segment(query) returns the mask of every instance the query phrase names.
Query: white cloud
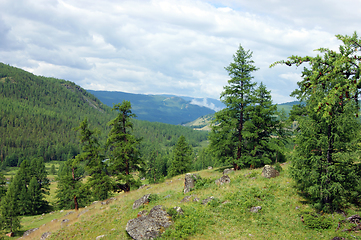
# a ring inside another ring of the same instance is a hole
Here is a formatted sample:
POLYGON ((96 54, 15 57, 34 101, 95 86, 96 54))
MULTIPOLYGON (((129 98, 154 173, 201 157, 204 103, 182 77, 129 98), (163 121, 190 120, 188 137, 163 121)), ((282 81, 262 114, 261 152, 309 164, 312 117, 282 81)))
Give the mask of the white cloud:
POLYGON ((240 43, 246 49, 253 51, 253 57, 256 66, 261 69, 254 74, 256 82, 262 82, 271 90, 275 102, 284 102, 290 100, 289 94, 297 87, 295 77, 301 70, 279 66, 269 69, 269 64, 292 55, 315 55, 314 49, 321 47, 336 49, 339 43, 333 35, 338 34, 351 34, 360 28, 361 14, 361 2, 349 0, 343 1, 290 1, 280 0, 268 1, 264 0, 254 1, 238 0, 212 1, 140 0, 124 1, 106 0, 102 1, 90 0, 30 0, 1 0, 0 5, 2 12, 0 20, 0 61, 28 70, 36 74, 61 78, 73 81, 85 88, 97 90, 114 90, 137 93, 163 94, 163 93, 205 98, 209 97, 218 99, 221 92, 228 79, 227 73, 224 69, 231 61, 240 43))

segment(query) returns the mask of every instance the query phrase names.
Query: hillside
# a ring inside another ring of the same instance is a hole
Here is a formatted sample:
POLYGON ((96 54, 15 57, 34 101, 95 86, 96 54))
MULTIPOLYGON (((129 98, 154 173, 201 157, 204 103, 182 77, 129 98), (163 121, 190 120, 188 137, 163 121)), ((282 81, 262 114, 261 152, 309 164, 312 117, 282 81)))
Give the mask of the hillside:
MULTIPOLYGON (((208 131, 212 128, 210 128, 210 124, 213 118, 214 114, 207 114, 209 115, 202 116, 193 121, 184 124, 184 126, 185 126, 193 128, 195 130, 203 130, 208 131)), ((286 114, 287 116, 290 112, 290 109, 291 111, 293 105, 298 104, 301 102, 295 101, 292 102, 290 102, 279 104, 277 104, 277 107, 279 111, 283 110, 286 114)))
MULTIPOLYGON (((0 63, 0 137, 0 157, 1 163, 5 162, 7 166, 16 166, 25 158, 30 158, 34 156, 42 156, 46 161, 57 160, 64 160, 79 153, 79 142, 75 128, 79 126, 80 122, 87 118, 91 128, 97 128, 100 132, 100 139, 103 144, 109 130, 107 123, 115 117, 115 112, 81 87, 69 81, 59 79, 37 76, 23 70, 0 63)), ((180 135, 184 135, 193 146, 197 146, 202 141, 207 138, 207 134, 197 132, 185 127, 144 121, 134 120, 135 125, 134 130, 135 136, 143 138, 142 152, 145 156, 157 143, 158 148, 164 149, 175 144, 180 135)))
MULTIPOLYGON (((22 221, 23 231, 38 227, 40 228, 22 239, 39 239, 44 232, 51 232, 51 239, 130 239, 125 230, 128 221, 137 217, 138 212, 150 209, 157 205, 162 205, 168 209, 178 206, 183 209, 184 215, 173 219, 174 223, 164 234, 161 239, 285 239, 331 239, 336 236, 348 239, 361 238, 361 233, 353 231, 341 231, 351 228, 353 224, 340 223, 338 231, 338 222, 345 219, 344 215, 335 213, 331 215, 310 215, 313 211, 304 199, 298 195, 288 174, 288 165, 286 164, 279 177, 268 179, 261 176, 262 169, 246 169, 229 174, 232 183, 218 186, 213 182, 222 176, 222 169, 204 170, 198 173, 203 179, 197 189, 183 195, 184 175, 177 176, 162 183, 145 187, 126 194, 122 193, 107 201, 94 203, 76 212, 70 210, 66 211, 58 211, 41 216, 24 217, 22 221), (132 209, 133 202, 146 194, 153 194, 150 203, 137 209, 132 209), (201 204, 202 200, 211 196, 215 198, 206 205, 201 204), (250 207, 260 206, 261 210, 255 213, 250 212, 250 207), (191 196, 191 200, 187 202, 180 202, 186 196, 191 196), (192 200, 196 198, 200 198, 199 203, 192 200), (314 227, 323 227, 328 229, 319 229, 314 227)), ((358 209, 350 209, 345 213, 349 216, 360 213, 358 209)))
POLYGON ((133 110, 139 120, 144 120, 154 122, 159 122, 177 125, 189 122, 194 120, 201 116, 216 112, 209 108, 193 104, 192 104, 191 100, 185 100, 181 97, 166 95, 150 95, 126 93, 122 92, 104 91, 87 90, 97 97, 102 102, 107 105, 112 107, 114 103, 122 102, 124 100, 131 101, 133 110))

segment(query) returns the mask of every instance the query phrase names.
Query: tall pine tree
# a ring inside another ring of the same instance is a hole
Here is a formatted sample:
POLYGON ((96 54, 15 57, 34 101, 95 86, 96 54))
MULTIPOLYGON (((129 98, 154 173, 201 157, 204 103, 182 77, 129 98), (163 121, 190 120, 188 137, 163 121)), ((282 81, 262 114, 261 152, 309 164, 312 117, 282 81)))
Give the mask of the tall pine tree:
POLYGON ((130 191, 130 186, 136 184, 136 181, 131 173, 132 171, 141 171, 144 164, 140 157, 139 146, 140 139, 138 139, 130 132, 133 128, 133 124, 130 120, 136 115, 131 112, 131 103, 128 101, 123 101, 122 104, 115 104, 111 110, 118 111, 118 116, 109 122, 111 129, 107 141, 107 145, 109 148, 111 154, 109 164, 109 168, 114 176, 115 175, 117 179, 117 191, 122 190, 126 192, 130 191))

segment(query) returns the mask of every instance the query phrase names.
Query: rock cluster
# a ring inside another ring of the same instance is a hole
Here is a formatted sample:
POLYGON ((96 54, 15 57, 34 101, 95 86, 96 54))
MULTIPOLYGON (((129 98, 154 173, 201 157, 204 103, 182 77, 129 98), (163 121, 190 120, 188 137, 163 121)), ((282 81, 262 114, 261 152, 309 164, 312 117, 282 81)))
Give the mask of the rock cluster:
POLYGON ((266 178, 273 178, 279 176, 279 172, 273 168, 273 167, 269 165, 265 165, 262 172, 262 176, 266 178))
POLYGON ((24 232, 23 237, 25 237, 29 235, 33 232, 39 229, 40 228, 34 228, 29 230, 28 230, 24 232))
POLYGON ((44 240, 48 238, 51 234, 51 232, 46 232, 42 234, 40 240, 44 240))
POLYGON ((151 209, 148 215, 142 215, 137 218, 129 220, 126 226, 126 230, 131 237, 136 240, 151 239, 155 238, 161 235, 165 230, 167 228, 172 224, 172 220, 171 216, 167 213, 161 205, 157 205, 151 209))

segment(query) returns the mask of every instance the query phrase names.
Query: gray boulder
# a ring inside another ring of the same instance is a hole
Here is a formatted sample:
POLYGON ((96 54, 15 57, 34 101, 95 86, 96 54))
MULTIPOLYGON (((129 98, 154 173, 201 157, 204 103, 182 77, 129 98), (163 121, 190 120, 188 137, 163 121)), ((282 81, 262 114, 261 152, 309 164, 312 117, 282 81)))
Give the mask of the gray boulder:
POLYGON ((265 165, 262 172, 262 176, 266 178, 273 178, 279 176, 279 172, 273 168, 273 167, 269 165, 265 165))
POLYGON ((136 240, 151 239, 159 237, 164 230, 169 227, 172 223, 172 219, 170 215, 165 211, 161 205, 157 205, 151 209, 148 215, 143 216, 133 219, 129 220, 126 226, 126 230, 131 237, 136 240))
POLYGON ((145 195, 139 199, 137 200, 133 203, 133 207, 131 208, 136 209, 140 207, 140 206, 144 204, 149 203, 149 198, 150 194, 147 194, 145 195))
POLYGON ((231 181, 229 176, 228 175, 224 175, 219 179, 214 182, 218 185, 222 185, 228 183, 232 182, 231 181))
POLYGON ((190 192, 193 187, 194 189, 195 181, 196 183, 197 179, 200 179, 200 176, 196 174, 187 173, 185 176, 184 191, 184 193, 186 193, 190 192))

